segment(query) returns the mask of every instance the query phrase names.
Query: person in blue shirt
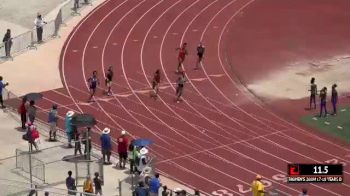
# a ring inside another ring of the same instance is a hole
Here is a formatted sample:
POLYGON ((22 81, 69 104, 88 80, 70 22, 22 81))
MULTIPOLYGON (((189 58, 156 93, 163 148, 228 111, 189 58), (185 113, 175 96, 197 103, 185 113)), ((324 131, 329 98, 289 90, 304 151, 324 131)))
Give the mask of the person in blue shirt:
POLYGON ((88 100, 88 102, 92 102, 91 101, 96 92, 97 87, 100 83, 99 84, 99 79, 97 77, 97 71, 93 71, 93 73, 92 78, 91 76, 88 80, 90 92, 90 96, 88 100))
POLYGON ((3 77, 1 75, 0 77, 0 102, 1 108, 5 108, 4 104, 3 103, 3 97, 2 93, 4 88, 9 85, 9 83, 5 83, 4 85, 3 81, 3 77))
POLYGON ((148 189, 144 187, 144 182, 142 181, 140 181, 138 186, 135 190, 133 196, 149 196, 149 194, 148 189))
POLYGON ((150 196, 158 196, 159 194, 159 189, 161 186, 160 180, 159 177, 159 173, 155 173, 155 177, 150 180, 149 183, 149 188, 150 196))
POLYGON ((111 164, 110 159, 112 147, 111 139, 109 133, 110 133, 110 129, 109 128, 105 128, 102 132, 102 134, 100 138, 101 142, 102 153, 103 157, 104 164, 111 164), (106 155, 107 157, 107 162, 106 159, 106 155))

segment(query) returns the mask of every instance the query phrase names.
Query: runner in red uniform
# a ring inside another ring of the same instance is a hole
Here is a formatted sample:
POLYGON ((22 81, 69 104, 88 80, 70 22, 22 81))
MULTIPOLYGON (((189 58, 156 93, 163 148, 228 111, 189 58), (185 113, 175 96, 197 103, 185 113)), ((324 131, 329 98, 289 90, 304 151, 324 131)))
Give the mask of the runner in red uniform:
POLYGON ((179 50, 178 61, 178 66, 176 72, 178 73, 185 59, 186 55, 188 55, 187 48, 186 50, 187 44, 188 43, 183 43, 182 47, 181 48, 177 48, 176 51, 179 50))
POLYGON ((151 97, 154 97, 156 99, 158 95, 159 90, 160 76, 160 71, 158 68, 155 73, 153 78, 152 85, 153 92, 151 93, 151 97))

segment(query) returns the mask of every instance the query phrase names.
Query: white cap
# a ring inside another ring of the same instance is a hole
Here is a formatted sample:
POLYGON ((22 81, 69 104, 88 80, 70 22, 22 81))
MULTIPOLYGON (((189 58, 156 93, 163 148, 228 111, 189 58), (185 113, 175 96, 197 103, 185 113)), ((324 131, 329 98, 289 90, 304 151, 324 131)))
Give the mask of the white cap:
POLYGON ((106 127, 106 128, 103 129, 102 134, 109 134, 110 133, 110 129, 106 127))

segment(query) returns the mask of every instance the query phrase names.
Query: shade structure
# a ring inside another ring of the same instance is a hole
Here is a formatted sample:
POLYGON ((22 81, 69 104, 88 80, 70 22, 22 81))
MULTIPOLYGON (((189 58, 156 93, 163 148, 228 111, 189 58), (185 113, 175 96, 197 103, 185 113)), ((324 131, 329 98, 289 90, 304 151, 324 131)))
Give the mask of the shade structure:
POLYGON ((133 145, 136 146, 148 146, 154 143, 153 142, 153 141, 148 139, 144 139, 140 138, 142 139, 137 139, 132 142, 133 145))
POLYGON ((71 122, 72 124, 73 125, 77 127, 92 127, 97 124, 97 122, 95 118, 90 114, 77 114, 75 115, 74 115, 71 122))
POLYGON ((41 99, 42 99, 43 95, 40 93, 31 93, 27 94, 24 96, 27 100, 28 101, 35 101, 41 99))

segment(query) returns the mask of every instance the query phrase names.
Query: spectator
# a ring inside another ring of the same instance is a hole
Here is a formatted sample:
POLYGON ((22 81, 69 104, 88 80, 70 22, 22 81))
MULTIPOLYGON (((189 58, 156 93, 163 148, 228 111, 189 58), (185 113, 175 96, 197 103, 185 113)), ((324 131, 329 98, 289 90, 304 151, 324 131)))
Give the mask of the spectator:
POLYGON ((325 87, 323 87, 320 92, 320 115, 319 115, 321 118, 324 110, 324 117, 326 117, 328 112, 327 113, 327 108, 326 104, 327 100, 327 88, 325 87))
POLYGON ((85 182, 84 180, 83 189, 84 193, 89 193, 93 194, 94 190, 93 191, 93 186, 92 181, 90 176, 87 176, 85 182))
POLYGON ((170 191, 168 190, 167 186, 163 186, 163 190, 161 194, 163 196, 169 196, 170 195, 170 191))
POLYGON ((110 133, 110 129, 109 128, 105 128, 102 132, 102 135, 100 136, 102 152, 104 164, 111 164, 110 159, 112 147, 111 139, 109 133, 110 133), (106 155, 107 157, 107 162, 106 159, 106 155))
POLYGON ((95 178, 93 180, 95 187, 95 194, 97 195, 99 195, 97 194, 102 195, 102 181, 99 177, 99 173, 97 172, 95 172, 95 178))
POLYGON ((76 13, 79 7, 79 0, 74 0, 74 10, 76 13))
POLYGON ((257 175, 255 180, 253 181, 251 187, 252 185, 251 189, 252 187, 253 196, 263 196, 265 193, 265 188, 261 181, 262 177, 259 175, 257 175))
POLYGON ((33 132, 31 132, 35 129, 33 124, 30 122, 28 122, 27 125, 27 131, 25 135, 25 139, 29 142, 31 150, 30 148, 31 152, 33 148, 33 145, 36 149, 37 151, 38 149, 37 144, 35 142, 35 138, 33 136, 33 132))
POLYGON ((18 113, 20 114, 21 118, 21 126, 24 131, 26 128, 25 123, 26 125, 27 119, 27 109, 26 104, 27 100, 26 97, 23 97, 22 100, 22 102, 18 109, 18 113))
POLYGON ((121 131, 121 136, 119 137, 117 141, 118 141, 118 146, 119 162, 119 167, 121 168, 125 168, 127 158, 128 154, 128 140, 126 136, 126 131, 124 130, 121 131))
POLYGON ((195 196, 200 196, 200 194, 199 190, 195 190, 194 195, 195 196))
POLYGON ((145 188, 143 180, 142 182, 141 180, 138 184, 138 186, 135 190, 133 195, 136 196, 149 196, 149 192, 147 188, 145 188))
POLYGON ((176 188, 172 191, 175 193, 175 196, 180 196, 180 195, 182 191, 182 189, 180 188, 176 188))
POLYGON ((338 93, 336 89, 337 85, 338 84, 333 84, 332 87, 331 96, 331 100, 333 108, 333 115, 336 115, 337 113, 337 108, 336 110, 337 106, 338 98, 338 93))
POLYGON ((11 31, 10 29, 7 29, 7 31, 5 35, 4 36, 3 41, 5 48, 5 53, 6 57, 11 57, 10 51, 11 51, 12 42, 11 31))
POLYGON ((304 188, 303 187, 302 192, 299 196, 308 196, 307 192, 308 192, 306 188, 304 188))
POLYGON ((68 195, 75 195, 77 194, 73 191, 76 191, 75 179, 72 176, 72 171, 68 171, 68 177, 66 179, 66 186, 68 190, 68 195))
POLYGON ((81 156, 82 155, 81 146, 81 141, 80 134, 77 130, 74 135, 75 145, 74 154, 76 157, 78 150, 81 156))
POLYGON ((66 115, 65 121, 66 135, 67 133, 68 143, 68 148, 72 148, 71 141, 74 135, 73 136, 74 132, 73 127, 71 120, 72 122, 72 118, 74 114, 74 112, 72 111, 68 111, 66 115))
POLYGON ((39 150, 38 145, 40 142, 39 137, 40 139, 40 136, 36 126, 35 125, 31 125, 31 128, 30 126, 33 141, 32 141, 37 151, 39 150))
POLYGON ((3 94, 3 89, 10 84, 8 82, 4 84, 3 82, 3 78, 4 77, 0 76, 0 104, 2 109, 6 108, 5 107, 3 103, 3 96, 2 92, 3 94))
POLYGON ((148 154, 148 149, 144 147, 143 147, 138 154, 137 159, 137 170, 140 175, 144 169, 147 165, 147 159, 146 155, 148 154))
POLYGON ((128 148, 128 158, 130 165, 130 172, 132 175, 135 171, 135 148, 133 144, 132 145, 133 141, 131 141, 128 148))
POLYGON ((49 196, 49 192, 46 191, 44 194, 44 196, 49 196))
POLYGON ((83 139, 84 149, 84 154, 86 159, 90 159, 90 158, 89 154, 91 153, 92 145, 91 136, 88 136, 86 133, 88 133, 89 133, 90 128, 87 128, 87 131, 88 132, 84 133, 83 139))
POLYGON ((49 114, 48 119, 48 123, 50 124, 49 141, 56 141, 56 134, 58 117, 57 106, 55 103, 52 107, 52 109, 49 114))
POLYGON ((43 27, 46 23, 47 24, 47 22, 45 22, 42 18, 41 14, 39 13, 38 12, 37 17, 34 22, 36 28, 37 34, 37 41, 38 43, 42 43, 42 41, 43 27))
POLYGON ((158 196, 159 194, 159 189, 161 186, 160 180, 159 177, 159 173, 155 173, 155 174, 154 178, 151 179, 149 183, 149 188, 150 196, 158 196))
POLYGON ((30 104, 28 110, 28 115, 29 121, 33 124, 36 117, 36 112, 37 108, 35 107, 35 103, 32 99, 30 102, 30 104))

